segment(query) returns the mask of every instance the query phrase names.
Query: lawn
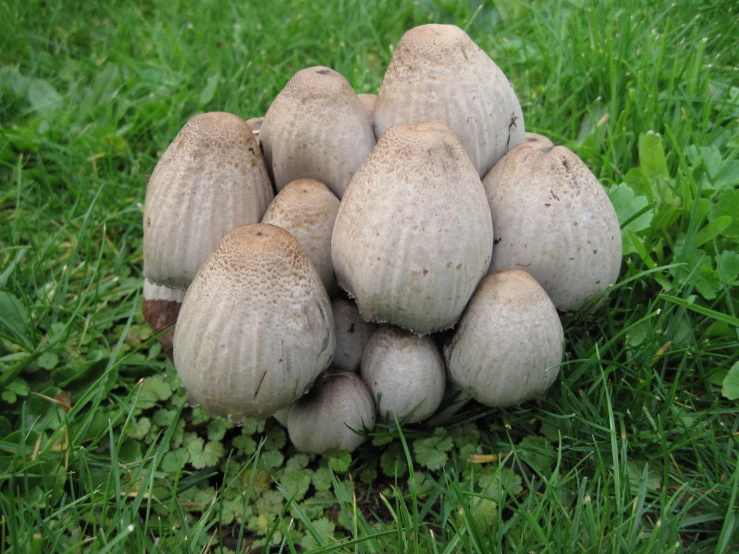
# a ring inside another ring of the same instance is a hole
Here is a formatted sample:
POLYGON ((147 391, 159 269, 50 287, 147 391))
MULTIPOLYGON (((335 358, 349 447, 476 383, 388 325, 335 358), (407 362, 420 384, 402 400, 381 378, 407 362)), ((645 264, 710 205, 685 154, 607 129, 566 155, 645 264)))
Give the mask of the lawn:
POLYGON ((0 550, 14 552, 271 552, 558 553, 739 552, 739 281, 739 44, 736 6, 732 1, 492 0, 198 2, 6 1, 0 5, 0 550), (562 314, 566 347, 559 379, 546 396, 500 411, 451 396, 431 423, 379 426, 359 451, 312 457, 295 451, 278 422, 248 420, 238 427, 189 406, 173 366, 149 330, 141 314, 143 205, 147 181, 160 155, 189 118, 203 111, 228 111, 246 118, 262 115, 292 74, 306 66, 327 65, 342 73, 358 92, 376 92, 396 44, 406 29, 428 22, 453 23, 465 29, 507 75, 521 102, 527 131, 541 133, 576 152, 600 180, 616 208, 622 228, 624 257, 619 280, 598 310, 562 314))

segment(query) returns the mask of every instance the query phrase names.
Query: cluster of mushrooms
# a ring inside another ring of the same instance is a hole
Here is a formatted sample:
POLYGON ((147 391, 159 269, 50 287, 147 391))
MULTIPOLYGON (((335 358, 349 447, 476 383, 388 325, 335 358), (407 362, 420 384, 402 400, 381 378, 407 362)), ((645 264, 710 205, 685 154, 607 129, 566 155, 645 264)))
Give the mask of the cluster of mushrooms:
POLYGON ((398 44, 377 95, 357 95, 343 75, 323 66, 296 72, 262 118, 245 121, 229 113, 207 113, 191 118, 164 153, 149 180, 144 211, 144 315, 170 354, 190 400, 212 415, 231 419, 278 417, 298 450, 317 453, 336 448, 353 451, 378 419, 418 422, 434 414, 441 402, 448 382, 488 407, 508 407, 545 392, 557 378, 563 350, 563 331, 557 311, 576 310, 616 281, 621 261, 621 236, 615 210, 596 177, 574 153, 540 135, 526 134, 520 105, 507 78, 491 59, 458 26, 430 24, 410 29, 398 44))

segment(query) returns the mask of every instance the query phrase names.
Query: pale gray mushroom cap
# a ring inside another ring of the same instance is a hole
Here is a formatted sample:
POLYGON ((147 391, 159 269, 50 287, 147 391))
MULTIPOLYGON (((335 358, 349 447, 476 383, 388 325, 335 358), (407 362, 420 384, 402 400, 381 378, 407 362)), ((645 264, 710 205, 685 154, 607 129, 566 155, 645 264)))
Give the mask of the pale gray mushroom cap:
POLYGON ((332 308, 335 322, 336 348, 333 366, 344 371, 351 371, 358 372, 363 352, 376 328, 376 324, 365 321, 361 316, 356 305, 353 301, 339 297, 332 299, 332 308))
POLYGON ((620 227, 614 207, 598 180, 583 162, 567 148, 554 145, 544 137, 534 135, 510 152, 488 173, 483 180, 496 231, 496 241, 490 270, 523 269, 535 277, 547 292, 557 309, 565 311, 578 309, 589 299, 616 282, 621 265, 622 249, 620 227))
POLYGON ((351 452, 364 442, 366 437, 354 431, 373 430, 375 422, 375 409, 373 400, 365 384, 358 375, 352 372, 329 372, 318 379, 312 390, 292 406, 289 413, 287 426, 290 440, 298 451, 319 454, 331 449, 339 449, 351 452))
POLYGON ((476 400, 489 407, 504 407, 514 405, 546 391, 556 379, 562 355, 563 331, 556 309, 545 292, 533 277, 521 270, 507 270, 493 273, 482 280, 451 338, 443 348, 449 376, 453 383, 476 400))
POLYGON ((334 228, 332 251, 335 272, 340 285, 354 298, 364 319, 381 323, 392 323, 419 334, 424 334, 448 328, 456 322, 479 281, 488 269, 493 247, 493 229, 490 214, 479 177, 457 137, 443 124, 436 121, 413 125, 397 125, 386 131, 371 154, 356 173, 341 203, 334 228))
POLYGON ((240 226, 226 235, 204 265, 188 290, 181 308, 174 339, 174 363, 191 400, 213 415, 238 419, 246 417, 266 418, 278 410, 287 407, 304 393, 313 381, 331 362, 335 346, 334 323, 329 299, 318 274, 297 240, 286 230, 267 224, 240 226))
POLYGON ((291 181, 302 178, 312 178, 325 183, 339 199, 354 173, 375 145, 375 138, 371 123, 361 102, 347 80, 340 74, 330 68, 317 66, 305 69, 296 73, 274 100, 265 117, 260 135, 267 161, 271 168, 278 192, 291 181))
POLYGON ((331 255, 331 239, 335 220, 339 207, 339 200, 322 182, 312 179, 300 179, 290 183, 277 194, 264 215, 262 222, 279 226, 287 230, 298 239, 311 261, 318 271, 329 295, 333 296, 338 292, 331 255))
POLYGON ((188 122, 163 154, 152 174, 147 187, 144 215, 144 274, 153 284, 186 289, 207 257, 226 233, 239 225, 259 222, 273 196, 271 185, 264 160, 250 127, 238 116, 221 111, 197 115, 188 122))
POLYGON ((484 51, 477 46, 464 31, 453 25, 428 24, 414 28, 405 33, 399 42, 384 76, 374 111, 375 132, 378 137, 394 124, 401 123, 416 123, 428 120, 437 120, 449 126, 460 138, 480 176, 484 175, 506 152, 524 140, 524 121, 520 105, 511 85, 503 73, 484 51))
POLYGON ((429 336, 419 336, 388 325, 379 328, 372 336, 363 354, 361 362, 361 375, 377 403, 377 411, 380 418, 393 422, 393 413, 401 422, 409 415, 408 423, 414 423, 426 419, 436 411, 444 395, 446 380, 445 365, 433 339, 429 336))

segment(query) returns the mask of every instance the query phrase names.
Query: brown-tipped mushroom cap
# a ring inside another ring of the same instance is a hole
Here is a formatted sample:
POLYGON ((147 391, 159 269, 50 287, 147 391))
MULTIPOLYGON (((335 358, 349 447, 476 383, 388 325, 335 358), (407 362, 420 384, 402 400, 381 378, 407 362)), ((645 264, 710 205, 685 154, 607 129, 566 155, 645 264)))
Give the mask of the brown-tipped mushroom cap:
POLYGON ((177 370, 190 398, 208 412, 216 416, 264 418, 289 405, 302 395, 317 376, 330 365, 335 346, 334 325, 329 299, 318 274, 297 240, 285 229, 265 224, 240 226, 226 235, 204 265, 188 290, 181 308, 174 339, 174 359, 177 370))
POLYGON ((408 423, 419 422, 431 416, 437 409, 444 395, 446 378, 444 362, 431 336, 421 337, 388 325, 379 328, 372 336, 363 354, 361 362, 361 375, 377 403, 378 416, 382 419, 393 421, 393 414, 401 421, 408 417, 408 423))
POLYGON ((532 276, 520 270, 495 272, 483 279, 460 320, 454 334, 443 349, 449 376, 453 383, 476 400, 490 407, 504 407, 514 405, 546 391, 557 377, 562 354, 563 330, 555 308, 545 292, 532 276))
POLYGON ((297 238, 318 271, 329 295, 333 296, 338 292, 331 255, 331 239, 335 220, 339 207, 339 200, 322 182, 312 179, 301 179, 292 182, 280 191, 268 208, 261 222, 279 226, 287 230, 297 238))
POLYGON ((363 351, 376 329, 376 324, 365 321, 361 316, 355 303, 340 297, 332 299, 332 308, 335 322, 336 348, 333 366, 344 371, 359 371, 363 351))
POLYGON ((226 233, 239 225, 259 222, 273 196, 266 166, 251 129, 241 118, 230 113, 214 112, 199 115, 191 119, 183 128, 161 157, 148 183, 144 213, 144 274, 153 284, 185 289, 207 257, 226 233))
POLYGON ((290 409, 287 426, 291 441, 298 451, 320 454, 332 449, 339 449, 351 452, 364 442, 367 438, 354 431, 373 430, 375 422, 375 412, 373 400, 364 382, 354 372, 327 372, 324 376, 320 377, 310 392, 295 403, 290 409))
POLYGON ((334 70, 320 66, 305 69, 297 72, 275 99, 265 116, 260 137, 263 143, 265 155, 273 173, 278 192, 291 181, 302 178, 313 178, 325 183, 340 199, 354 172, 376 144, 371 123, 359 99, 346 79, 334 70))
POLYGON ((481 277, 487 272, 493 247, 493 226, 480 179, 456 135, 443 124, 434 121, 413 125, 396 125, 387 131, 354 177, 339 208, 333 235, 332 252, 334 267, 340 286, 356 299, 361 314, 367 321, 390 322, 422 335, 447 328, 457 321, 481 277))
POLYGON ((484 175, 506 152, 524 140, 524 122, 519 102, 507 78, 487 54, 476 45, 464 31, 453 25, 428 24, 414 28, 405 33, 399 42, 384 76, 374 111, 375 136, 379 136, 396 123, 414 123, 430 120, 441 121, 450 127, 460 138, 480 176, 484 175))
POLYGON ((496 243, 490 270, 524 269, 538 280, 558 309, 565 311, 578 309, 589 299, 604 290, 617 279, 621 263, 622 245, 619 222, 613 206, 598 180, 581 160, 567 148, 554 145, 544 137, 533 135, 528 140, 511 151, 488 173, 483 180, 496 231, 496 243))

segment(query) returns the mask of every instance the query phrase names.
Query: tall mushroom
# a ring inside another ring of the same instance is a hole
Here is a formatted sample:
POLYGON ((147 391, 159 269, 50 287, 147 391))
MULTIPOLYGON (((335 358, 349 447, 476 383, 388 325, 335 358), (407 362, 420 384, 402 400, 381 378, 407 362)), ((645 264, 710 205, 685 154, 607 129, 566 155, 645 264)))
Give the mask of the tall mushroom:
POLYGON ((596 177, 574 153, 562 146, 554 146, 546 137, 530 134, 524 143, 511 150, 484 178, 483 182, 496 231, 496 240, 490 271, 506 269, 524 269, 538 280, 559 311, 576 310, 616 281, 621 263, 622 245, 619 221, 608 196, 596 177))
POLYGON ((331 362, 335 346, 334 324, 329 299, 318 274, 297 240, 285 229, 265 224, 240 226, 226 235, 198 273, 183 301, 174 337, 174 364, 190 398, 210 414, 237 420, 246 417, 266 418, 278 410, 289 406, 304 393, 313 381, 331 362))
POLYGON ((375 138, 370 120, 361 102, 349 83, 343 76, 330 68, 318 66, 304 69, 296 73, 274 100, 265 116, 260 134, 265 154, 275 179, 275 184, 278 192, 291 181, 302 178, 312 178, 325 183, 337 197, 341 198, 354 173, 375 145, 375 138))
POLYGON ((488 271, 493 245, 493 226, 479 176, 456 135, 446 126, 436 121, 412 125, 399 124, 386 131, 371 154, 356 173, 339 208, 332 240, 332 257, 339 284, 356 300, 360 313, 368 321, 393 323, 420 335, 451 327, 457 321, 480 279, 488 271))
POLYGON ((464 31, 453 25, 428 24, 413 28, 405 33, 399 42, 384 76, 374 109, 374 125, 377 138, 396 123, 417 123, 430 120, 443 122, 458 135, 480 176, 484 175, 506 152, 524 140, 524 122, 519 102, 506 76, 481 48, 476 45, 464 31))

